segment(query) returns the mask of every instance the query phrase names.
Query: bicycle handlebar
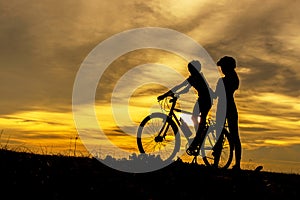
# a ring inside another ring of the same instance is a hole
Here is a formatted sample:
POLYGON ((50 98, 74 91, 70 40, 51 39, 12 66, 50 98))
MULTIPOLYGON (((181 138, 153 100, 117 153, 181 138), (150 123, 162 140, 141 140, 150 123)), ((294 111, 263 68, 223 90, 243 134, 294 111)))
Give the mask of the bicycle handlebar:
POLYGON ((168 101, 171 103, 172 103, 176 97, 177 100, 179 98, 179 94, 177 93, 166 94, 168 93, 161 95, 157 97, 158 101, 164 100, 164 99, 168 97, 172 97, 173 98, 168 101))
MULTIPOLYGON (((171 97, 171 98, 168 102, 173 104, 176 103, 176 102, 180 96, 178 93, 174 93, 167 95, 166 95, 167 93, 164 94, 159 96, 158 98, 160 97, 162 98, 157 101, 159 102, 166 99, 167 97, 171 97)), ((177 108, 176 109, 174 104, 173 106, 174 106, 173 110, 177 112, 183 113, 191 115, 194 113, 188 111, 177 108)), ((167 106, 169 110, 171 108, 170 106, 163 103, 160 103, 163 110, 166 110, 165 106, 166 108, 167 106)))

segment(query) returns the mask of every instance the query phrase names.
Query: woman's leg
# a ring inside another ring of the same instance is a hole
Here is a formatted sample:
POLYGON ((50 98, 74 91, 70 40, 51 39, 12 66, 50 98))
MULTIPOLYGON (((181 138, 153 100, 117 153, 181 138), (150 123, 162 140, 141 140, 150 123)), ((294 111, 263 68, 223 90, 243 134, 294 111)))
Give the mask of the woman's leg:
POLYGON ((234 145, 235 155, 235 166, 238 168, 240 168, 241 157, 242 151, 241 143, 239 135, 238 123, 238 119, 237 116, 229 116, 228 119, 228 125, 229 131, 232 137, 234 145))

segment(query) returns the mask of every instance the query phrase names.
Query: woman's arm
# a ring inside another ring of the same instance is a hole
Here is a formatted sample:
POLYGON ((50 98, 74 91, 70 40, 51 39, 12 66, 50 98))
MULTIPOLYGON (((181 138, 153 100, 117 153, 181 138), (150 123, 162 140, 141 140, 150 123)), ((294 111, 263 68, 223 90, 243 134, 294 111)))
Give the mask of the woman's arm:
POLYGON ((214 99, 216 99, 219 95, 220 97, 220 92, 222 92, 222 88, 224 91, 224 87, 223 83, 222 78, 220 78, 217 83, 216 88, 214 93, 213 90, 211 94, 213 98, 214 99))

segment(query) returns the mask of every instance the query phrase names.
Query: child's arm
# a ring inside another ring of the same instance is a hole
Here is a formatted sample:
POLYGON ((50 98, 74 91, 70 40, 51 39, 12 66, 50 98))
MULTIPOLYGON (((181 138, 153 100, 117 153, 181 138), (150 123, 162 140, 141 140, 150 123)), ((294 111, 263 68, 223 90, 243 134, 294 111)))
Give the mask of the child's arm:
POLYGON ((171 91, 175 92, 173 93, 182 94, 187 93, 191 87, 191 86, 188 81, 189 80, 186 80, 184 81, 180 84, 172 88, 171 91), (180 89, 182 90, 178 91, 180 89), (182 89, 180 88, 184 88, 182 89))
POLYGON ((187 80, 184 81, 180 84, 175 86, 170 90, 162 95, 158 96, 157 98, 159 101, 165 98, 165 97, 173 95, 174 93, 181 94, 186 93, 190 90, 189 89, 191 86, 187 80), (180 89, 183 88, 183 89, 178 92, 176 92, 180 89))

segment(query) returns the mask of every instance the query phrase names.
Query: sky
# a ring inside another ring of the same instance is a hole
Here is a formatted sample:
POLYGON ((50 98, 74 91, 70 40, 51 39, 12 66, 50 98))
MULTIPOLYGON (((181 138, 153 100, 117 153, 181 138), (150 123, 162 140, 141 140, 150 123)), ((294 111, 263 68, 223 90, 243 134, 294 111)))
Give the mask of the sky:
MULTIPOLYGON (((126 1, 118 0, 103 1, 91 0, 40 0, 8 1, 0 0, 0 67, 1 71, 0 88, 0 132, 0 145, 4 148, 49 154, 67 154, 86 155, 86 150, 79 137, 73 117, 72 102, 74 82, 84 60, 97 45, 114 35, 131 29, 147 27, 158 27, 171 29, 184 34, 193 39, 203 47, 215 62, 224 55, 230 55, 236 58, 238 66, 237 70, 241 82, 240 87, 235 96, 239 114, 240 135, 243 149, 242 160, 242 167, 252 169, 259 165, 263 165, 265 170, 292 173, 300 173, 300 138, 299 134, 300 122, 300 94, 299 90, 300 80, 299 64, 300 60, 300 2, 295 0, 280 1, 274 0, 263 2, 256 0, 226 0, 214 2, 207 0, 126 1)), ((138 66, 149 63, 156 63, 173 68, 183 76, 187 76, 186 60, 173 53, 155 49, 141 49, 124 54, 114 60, 103 73, 97 87, 95 97, 96 113, 104 131, 110 141, 124 149, 132 150, 136 149, 133 137, 119 130, 120 127, 127 127, 127 121, 117 120, 120 124, 116 124, 111 105, 112 97, 119 99, 129 94, 123 89, 114 97, 113 91, 118 82, 128 72, 138 66)), ((138 123, 157 103, 155 98, 167 89, 158 84, 145 84, 135 89, 132 95, 126 103, 129 109, 120 103, 116 108, 121 117, 122 109, 127 109, 134 122, 138 123)), ((138 79, 127 77, 129 86, 140 83, 136 80, 147 81, 152 73, 165 74, 154 71, 155 67, 141 72, 138 79)), ((175 85, 179 79, 171 75, 165 78, 175 85)), ((187 104, 193 102, 188 99, 187 104)), ((85 125, 90 126, 88 120, 85 125)))

